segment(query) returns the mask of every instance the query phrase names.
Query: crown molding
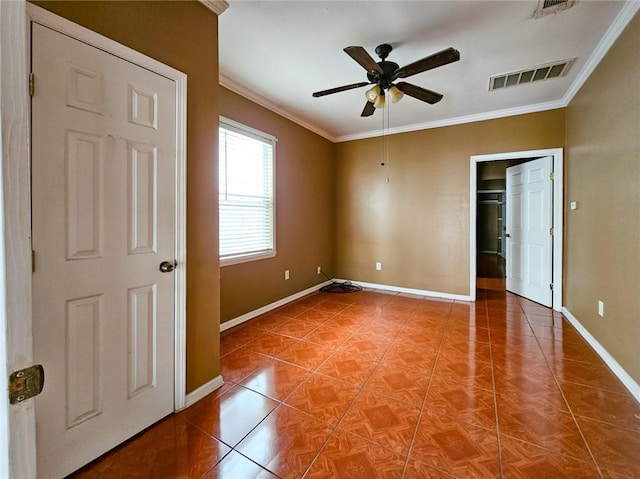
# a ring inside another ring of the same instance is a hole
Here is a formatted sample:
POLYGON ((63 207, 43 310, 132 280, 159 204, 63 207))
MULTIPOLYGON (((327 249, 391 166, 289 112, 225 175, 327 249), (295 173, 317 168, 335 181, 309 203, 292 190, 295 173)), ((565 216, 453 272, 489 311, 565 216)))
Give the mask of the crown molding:
POLYGON ((640 9, 640 2, 635 0, 624 3, 625 4, 589 58, 580 72, 563 97, 563 102, 567 106, 599 64, 625 28, 635 15, 640 9))
MULTIPOLYGON (((538 112, 561 108, 566 106, 562 100, 549 102, 507 109, 497 110, 489 112, 422 123, 391 128, 386 130, 386 134, 396 134, 463 124, 512 116, 538 112)), ((377 137, 381 136, 381 130, 375 130, 351 135, 340 136, 335 139, 335 143, 377 137)))
MULTIPOLYGON (((458 117, 392 128, 386 130, 385 134, 396 134, 456 125, 544 111, 567 107, 575 95, 593 72, 627 25, 640 9, 640 1, 628 1, 624 6, 576 78, 562 98, 554 101, 458 117)), ((335 136, 300 118, 263 97, 252 92, 227 77, 220 75, 220 85, 288 119, 313 132, 335 143, 378 137, 383 134, 380 129, 349 135, 335 136)), ((209 0, 199 0, 204 3, 223 3, 209 0)))
POLYGON ((219 80, 220 86, 224 87, 253 102, 268 109, 281 116, 290 120, 306 129, 311 131, 334 143, 336 142, 336 137, 327 132, 289 112, 267 99, 251 91, 234 81, 220 73, 219 80))
POLYGON ((228 2, 224 0, 197 0, 207 8, 217 14, 218 16, 222 14, 229 6, 228 2))

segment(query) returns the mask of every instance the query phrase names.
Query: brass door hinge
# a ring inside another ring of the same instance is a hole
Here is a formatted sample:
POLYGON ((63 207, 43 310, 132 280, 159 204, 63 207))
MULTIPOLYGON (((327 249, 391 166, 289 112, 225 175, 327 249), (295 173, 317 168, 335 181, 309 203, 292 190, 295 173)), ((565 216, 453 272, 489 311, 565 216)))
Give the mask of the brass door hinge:
POLYGON ((10 404, 17 404, 36 396, 43 390, 44 382, 44 370, 42 365, 34 365, 27 368, 11 373, 9 380, 9 400, 10 404))
POLYGON ((550 231, 549 233, 552 237, 554 234, 554 228, 550 228, 550 231))
POLYGON ((552 180, 556 179, 555 178, 554 172, 551 172, 550 175, 550 179, 552 180))
POLYGON ((35 76, 32 72, 30 73, 29 74, 29 94, 32 98, 34 96, 35 88, 35 76))
POLYGON ((35 273, 36 267, 36 254, 34 250, 32 250, 31 258, 32 262, 32 273, 35 273))

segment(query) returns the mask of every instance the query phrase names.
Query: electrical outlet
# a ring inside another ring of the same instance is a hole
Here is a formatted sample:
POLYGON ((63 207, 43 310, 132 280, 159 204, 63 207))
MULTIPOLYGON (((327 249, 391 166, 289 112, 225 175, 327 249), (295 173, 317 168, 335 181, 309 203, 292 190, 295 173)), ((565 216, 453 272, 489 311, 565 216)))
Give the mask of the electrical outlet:
POLYGON ((376 262, 376 269, 377 271, 381 271, 382 269, 382 263, 380 262, 376 262))
POLYGON ((318 275, 321 274, 322 270, 321 272, 321 266, 317 266, 317 273, 318 275))
POLYGON ((290 278, 290 274, 289 270, 285 270, 284 274, 284 278, 285 280, 289 280, 290 278))
POLYGON ((598 303, 598 312, 599 316, 604 317, 604 305, 603 301, 599 300, 598 303))

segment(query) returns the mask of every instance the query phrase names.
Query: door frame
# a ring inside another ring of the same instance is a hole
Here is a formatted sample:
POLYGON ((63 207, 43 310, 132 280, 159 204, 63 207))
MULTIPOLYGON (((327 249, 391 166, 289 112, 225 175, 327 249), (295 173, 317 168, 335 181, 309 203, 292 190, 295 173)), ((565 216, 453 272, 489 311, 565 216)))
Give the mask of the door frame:
MULTIPOLYGON (((30 99, 28 94, 27 81, 31 63, 30 24, 36 22, 175 81, 176 87, 176 222, 175 257, 179 266, 175 269, 174 354, 174 410, 185 408, 186 396, 186 137, 187 75, 136 51, 32 4, 20 0, 15 2, 2 2, 0 21, 2 36, 2 165, 5 255, 6 265, 0 275, 0 285, 9 300, 0 315, 0 323, 7 321, 7 350, 6 363, 7 373, 29 365, 33 362, 32 338, 31 215, 30 154, 30 99)), ((28 400, 21 404, 9 407, 9 465, 11 477, 30 479, 36 477, 35 417, 34 400, 28 400)))
POLYGON ((470 160, 470 188, 469 192, 470 204, 470 238, 469 242, 470 250, 469 258, 470 262, 470 288, 469 295, 472 301, 476 301, 477 248, 476 239, 477 217, 477 164, 483 162, 497 161, 549 156, 553 156, 553 227, 554 231, 552 253, 552 273, 553 291, 552 308, 556 311, 562 311, 563 297, 562 283, 563 279, 563 164, 563 148, 558 148, 479 155, 471 155, 470 160))

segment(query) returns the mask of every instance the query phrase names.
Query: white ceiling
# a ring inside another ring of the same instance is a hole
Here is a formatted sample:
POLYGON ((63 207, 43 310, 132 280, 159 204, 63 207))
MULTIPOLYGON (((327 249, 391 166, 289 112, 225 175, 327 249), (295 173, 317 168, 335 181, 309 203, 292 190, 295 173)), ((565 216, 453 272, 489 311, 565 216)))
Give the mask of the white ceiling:
POLYGON ((561 107, 566 105, 640 6, 640 2, 579 0, 568 10, 538 19, 533 18, 538 0, 497 1, 257 1, 232 0, 219 20, 220 83, 287 117, 333 141, 340 141, 379 135, 383 127, 383 112, 379 110, 370 118, 359 117, 365 103, 365 87, 318 98, 312 98, 312 92, 367 80, 366 71, 342 50, 348 45, 363 46, 376 61, 375 46, 389 42, 394 48, 388 59, 402 66, 448 47, 460 50, 461 61, 409 77, 406 81, 445 94, 439 103, 431 105, 407 96, 388 110, 389 132, 414 130, 561 107), (577 57, 567 76, 488 92, 489 76, 577 57))

